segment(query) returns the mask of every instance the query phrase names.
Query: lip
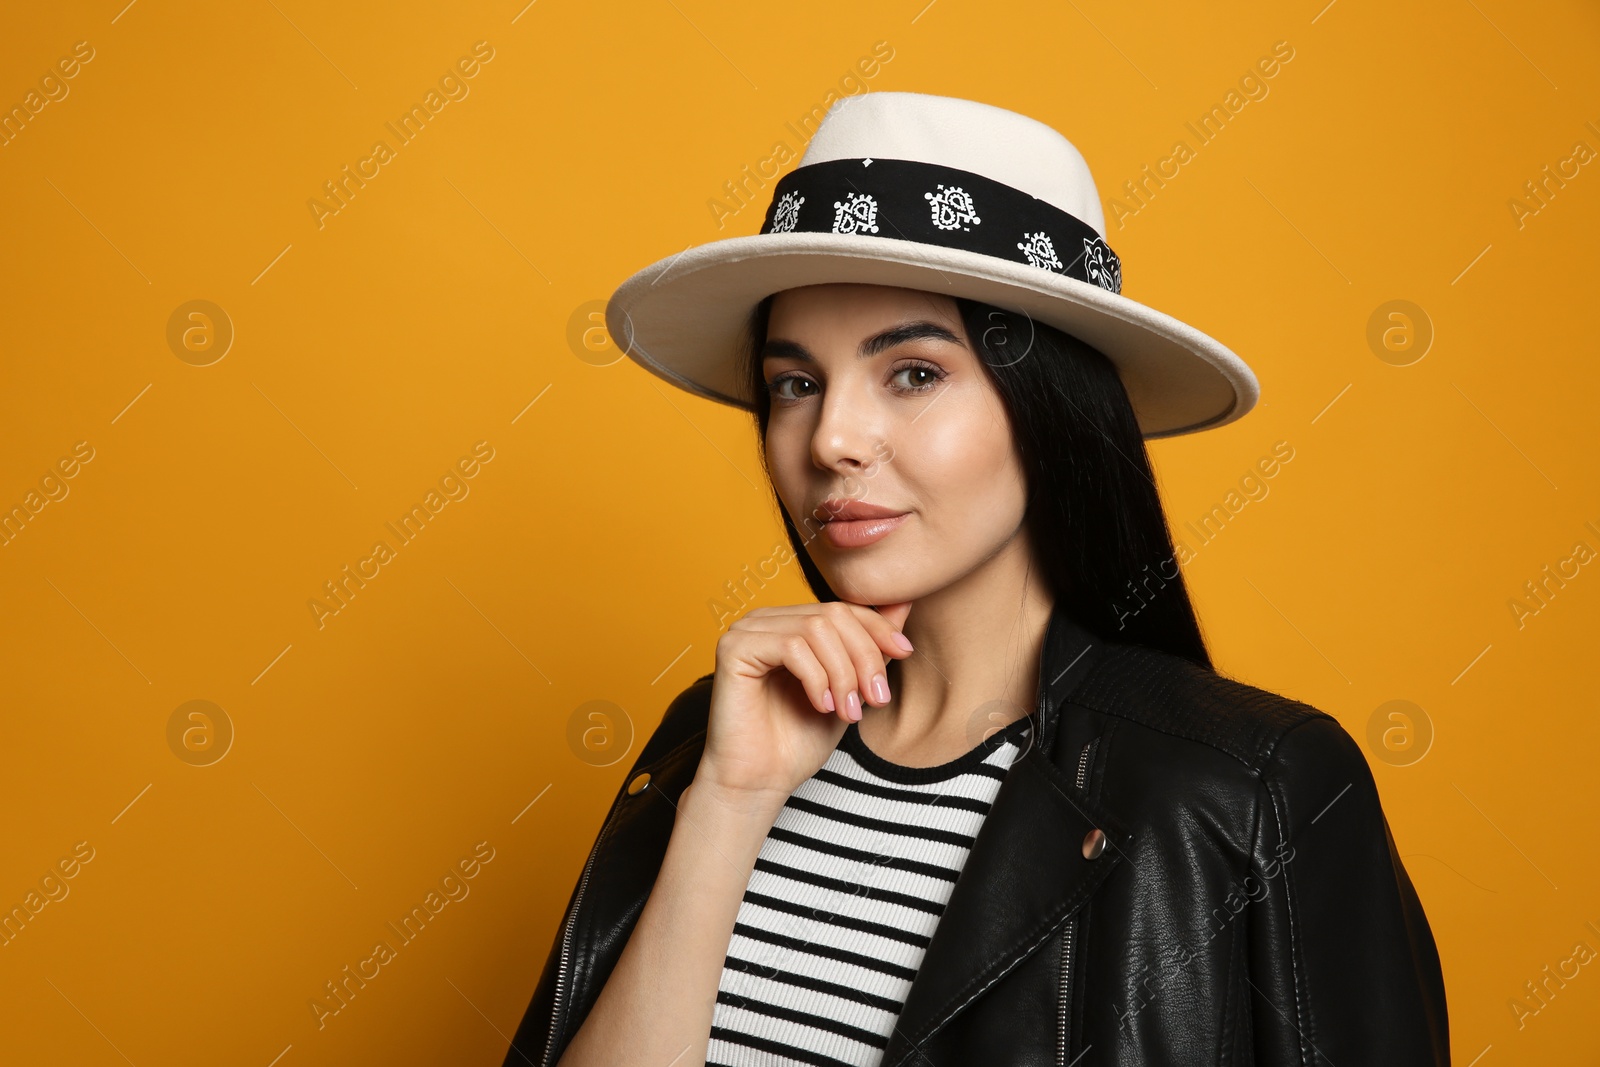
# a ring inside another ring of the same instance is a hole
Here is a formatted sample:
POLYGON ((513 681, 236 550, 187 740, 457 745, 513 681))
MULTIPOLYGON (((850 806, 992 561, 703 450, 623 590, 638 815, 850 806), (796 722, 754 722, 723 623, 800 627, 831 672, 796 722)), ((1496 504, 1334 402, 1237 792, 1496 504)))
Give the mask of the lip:
POLYGON ((821 529, 822 536, 836 549, 859 548, 878 542, 904 522, 909 513, 892 514, 851 520, 844 519, 826 522, 821 529))
POLYGON ((907 513, 902 510, 871 504, 858 500, 830 497, 821 504, 818 510, 826 514, 828 524, 840 521, 851 522, 859 520, 896 518, 907 513))

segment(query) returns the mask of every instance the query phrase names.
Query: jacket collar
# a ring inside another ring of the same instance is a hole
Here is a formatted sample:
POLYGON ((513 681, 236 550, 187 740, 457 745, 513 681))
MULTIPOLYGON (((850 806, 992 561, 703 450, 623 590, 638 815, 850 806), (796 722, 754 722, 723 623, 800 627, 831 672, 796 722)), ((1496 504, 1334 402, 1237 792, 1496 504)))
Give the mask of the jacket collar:
POLYGON ((1080 745, 1062 745, 1064 707, 1080 684, 1114 648, 1069 618, 1059 601, 1052 612, 1041 655, 1033 744, 1012 764, 994 800, 933 935, 882 1059, 882 1067, 917 1063, 917 1051, 926 1040, 1005 973, 1050 939, 1122 861, 1128 840, 1126 827, 1110 813, 1089 802, 1072 781, 1080 745), (1082 849, 1085 836, 1097 827, 1107 835, 1106 846, 1096 859, 1085 859, 1082 849))

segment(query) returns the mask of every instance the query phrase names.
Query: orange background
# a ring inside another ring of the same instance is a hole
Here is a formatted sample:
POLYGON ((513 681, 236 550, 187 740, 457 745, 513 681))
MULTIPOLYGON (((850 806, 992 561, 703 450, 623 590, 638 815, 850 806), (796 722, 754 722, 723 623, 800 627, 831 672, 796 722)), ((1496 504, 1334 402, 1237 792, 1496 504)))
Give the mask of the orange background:
MULTIPOLYGON (((802 139, 790 125, 840 92, 893 89, 972 97, 1044 119, 1080 146, 1107 202, 1185 139, 1194 155, 1108 237, 1124 261, 1127 294, 1211 331, 1258 369, 1263 402, 1240 423, 1151 445, 1204 627, 1223 671, 1331 711, 1368 749, 1395 836, 1433 924, 1445 966, 1457 1063, 1592 1064, 1600 1025, 1600 963, 1590 962, 1539 1004, 1524 986, 1600 940, 1594 663, 1600 563, 1572 561, 1539 605, 1524 590, 1574 554, 1600 552, 1594 325, 1600 163, 1562 162, 1600 149, 1599 14, 1573 1, 1532 13, 1511 3, 1186 5, 837 3, 801 9, 713 3, 214 4, 110 1, 15 8, 0 31, 0 106, 20 106, 80 40, 94 53, 0 148, 6 228, 0 506, 39 505, 0 549, 6 683, 0 903, 63 886, 0 950, 0 1060, 84 1064, 499 1064, 605 808, 670 697, 713 665, 719 595, 783 537, 744 415, 671 389, 610 349, 593 311, 627 274, 690 244, 757 231, 768 193, 717 221, 725 184, 802 139), (342 1010, 319 1021, 311 1002, 441 885, 458 894, 342 1010), (307 606, 432 490, 437 514, 334 614, 307 606), (1187 131, 1282 41, 1294 52, 1206 145, 1187 131), (481 41, 490 52, 409 144, 386 130, 481 41), (307 206, 382 138, 394 151, 335 214, 307 206), (1239 489, 1225 526, 1203 547, 1186 529, 1239 489), (1418 308, 1371 343, 1369 320, 1393 299, 1418 308), (1280 440, 1294 452, 1270 480, 1246 477, 1280 440), (615 704, 614 731, 583 734, 592 700, 615 704), (1570 175, 1538 204, 1524 190, 1549 165, 1570 175), (207 320, 170 319, 194 299, 217 307, 207 320), (893 56, 860 75, 880 40, 893 56)), ((791 566, 754 603, 809 599, 791 566)))

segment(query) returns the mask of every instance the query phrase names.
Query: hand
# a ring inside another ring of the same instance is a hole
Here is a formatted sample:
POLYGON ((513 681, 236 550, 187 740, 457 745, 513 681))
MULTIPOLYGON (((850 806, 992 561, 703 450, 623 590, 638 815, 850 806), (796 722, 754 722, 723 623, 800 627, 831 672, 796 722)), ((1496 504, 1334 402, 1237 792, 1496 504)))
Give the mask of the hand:
POLYGON ((757 798, 777 807, 825 763, 850 722, 851 693, 858 708, 888 703, 886 657, 905 658, 911 654, 895 640, 912 606, 910 602, 875 608, 840 601, 752 609, 719 638, 706 742, 695 781, 731 797, 757 798), (886 679, 881 694, 873 692, 872 680, 881 674, 886 679))

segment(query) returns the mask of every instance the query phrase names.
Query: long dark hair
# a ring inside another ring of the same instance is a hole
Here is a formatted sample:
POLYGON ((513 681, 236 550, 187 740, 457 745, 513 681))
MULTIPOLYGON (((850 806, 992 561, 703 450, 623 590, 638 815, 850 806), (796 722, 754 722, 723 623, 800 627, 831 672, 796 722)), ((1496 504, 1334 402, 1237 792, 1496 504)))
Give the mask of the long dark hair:
MULTIPOLYGON (((1050 590, 1070 618, 1104 640, 1149 646, 1213 669, 1179 565, 1143 438, 1121 379, 1107 356, 1077 337, 1032 319, 976 300, 955 298, 967 334, 1008 411, 1025 467, 1028 498, 1024 521, 1050 590)), ((760 457, 772 486, 765 441, 771 407, 760 360, 770 315, 771 295, 752 312, 745 350, 745 370, 755 408, 760 457)), ((780 501, 777 506, 807 583, 821 603, 839 599, 816 566, 798 529, 780 501)), ((816 537, 815 522, 807 519, 809 537, 816 537)))

